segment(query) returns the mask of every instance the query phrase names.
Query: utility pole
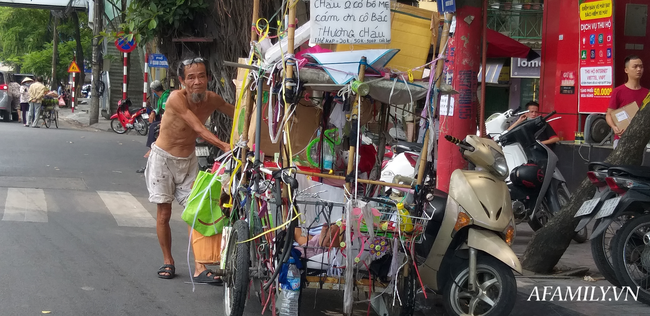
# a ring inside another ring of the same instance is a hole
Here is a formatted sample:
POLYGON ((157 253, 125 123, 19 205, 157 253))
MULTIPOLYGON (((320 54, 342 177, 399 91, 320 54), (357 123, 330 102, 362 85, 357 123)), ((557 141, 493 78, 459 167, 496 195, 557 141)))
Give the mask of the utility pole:
POLYGON ((53 47, 52 66, 51 87, 49 87, 53 90, 56 90, 58 88, 56 75, 57 71, 58 53, 58 31, 57 33, 58 18, 55 14, 54 16, 53 29, 53 47))
POLYGON ((93 29, 92 52, 92 85, 91 102, 89 120, 89 125, 98 123, 99 113, 99 83, 101 80, 101 73, 100 54, 99 39, 98 37, 103 27, 102 19, 103 5, 104 0, 95 0, 94 9, 93 29))
MULTIPOLYGON (((457 0, 456 27, 453 37, 449 39, 446 56, 449 67, 448 74, 452 74, 451 87, 460 94, 449 96, 447 113, 442 112, 443 107, 440 107, 440 135, 450 135, 463 140, 468 134, 475 135, 477 130, 477 103, 476 92, 478 85, 478 73, 480 65, 483 18, 482 0, 457 0)), ((439 141, 438 146, 437 188, 448 193, 450 177, 453 171, 457 169, 464 169, 468 164, 461 156, 455 145, 446 141, 439 141)), ((441 96, 446 99, 448 96, 441 96)))

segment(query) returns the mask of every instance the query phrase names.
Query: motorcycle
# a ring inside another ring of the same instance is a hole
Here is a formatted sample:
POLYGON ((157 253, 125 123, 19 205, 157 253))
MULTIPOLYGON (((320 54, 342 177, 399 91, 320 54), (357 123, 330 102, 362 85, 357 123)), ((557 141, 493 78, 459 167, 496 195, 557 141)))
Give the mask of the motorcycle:
MULTIPOLYGON (((526 120, 511 130, 507 131, 507 122, 514 112, 510 110, 502 114, 497 113, 489 117, 486 123, 487 132, 501 144, 508 165, 512 170, 508 185, 512 197, 513 211, 518 223, 526 220, 530 227, 536 231, 545 225, 562 207, 568 203, 571 197, 564 178, 557 166, 558 158, 552 150, 535 138, 545 129, 550 117, 556 114, 555 110, 544 117, 540 116, 534 119, 526 120)), ((588 239, 587 229, 583 228, 573 238, 576 242, 583 243, 588 239)))
POLYGON ((609 198, 603 203, 595 217, 599 222, 594 230, 594 234, 601 234, 616 221, 625 221, 612 239, 610 244, 612 265, 617 280, 620 285, 639 288, 638 299, 646 304, 650 304, 650 243, 650 168, 637 166, 611 166, 607 171, 608 176, 604 179, 608 186, 617 196, 609 198))
POLYGON ((110 117, 111 121, 111 127, 113 131, 119 134, 125 134, 129 129, 134 129, 141 135, 146 136, 149 128, 148 123, 148 115, 146 112, 146 108, 140 107, 132 107, 131 101, 128 99, 118 101, 118 107, 117 112, 110 117))
POLYGON ((203 170, 204 171, 210 169, 211 167, 209 159, 211 155, 210 148, 213 147, 202 138, 197 136, 195 146, 195 154, 197 158, 199 166, 199 170, 203 170))
POLYGON ((380 181, 391 183, 396 176, 399 176, 411 178, 415 178, 419 161, 420 153, 422 149, 422 144, 402 142, 401 141, 390 148, 385 156, 389 158, 389 159, 383 161, 380 181))
MULTIPOLYGON (((597 188, 592 199, 585 201, 574 216, 581 219, 575 230, 579 231, 585 228, 594 218, 599 212, 605 202, 606 201, 616 196, 615 192, 611 190, 606 181, 608 174, 608 169, 613 165, 602 162, 592 162, 588 166, 587 176, 591 183, 597 188)), ((590 238, 590 244, 593 259, 598 269, 608 282, 616 286, 621 285, 616 276, 613 266, 611 254, 612 239, 623 224, 627 219, 627 214, 619 217, 602 230, 598 229, 594 229, 590 238)), ((597 228, 602 220, 601 218, 595 220, 594 228, 597 228)))
POLYGON ((455 170, 451 176, 448 194, 437 190, 427 194, 424 212, 429 219, 424 235, 423 242, 414 246, 421 279, 424 285, 442 294, 444 299, 444 305, 448 315, 508 315, 513 310, 517 294, 517 286, 512 269, 521 274, 521 263, 510 247, 514 241, 516 230, 509 190, 505 181, 509 170, 501 147, 492 140, 469 135, 462 141, 447 135, 445 139, 459 146, 463 158, 476 166, 478 170, 455 170))

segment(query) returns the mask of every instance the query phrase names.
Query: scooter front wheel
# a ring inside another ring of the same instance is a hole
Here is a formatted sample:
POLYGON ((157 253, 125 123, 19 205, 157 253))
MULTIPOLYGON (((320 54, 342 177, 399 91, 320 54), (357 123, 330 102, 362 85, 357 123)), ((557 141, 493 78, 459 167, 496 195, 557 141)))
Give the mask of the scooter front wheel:
POLYGON ((445 309, 448 315, 509 315, 514 307, 517 295, 517 284, 512 270, 506 265, 493 257, 486 255, 479 255, 477 261, 476 282, 478 286, 478 290, 473 292, 469 291, 469 261, 458 259, 458 264, 452 264, 451 279, 447 282, 443 296, 445 309))
POLYGON ((119 119, 116 118, 111 120, 111 129, 118 134, 123 134, 127 132, 127 129, 123 126, 119 120, 119 119))

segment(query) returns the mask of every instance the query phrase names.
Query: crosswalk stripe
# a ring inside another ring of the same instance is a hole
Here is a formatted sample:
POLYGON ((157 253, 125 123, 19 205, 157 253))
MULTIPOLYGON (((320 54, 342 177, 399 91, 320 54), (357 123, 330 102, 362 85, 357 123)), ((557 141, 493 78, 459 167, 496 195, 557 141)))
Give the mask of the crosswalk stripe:
POLYGON ((8 188, 7 197, 5 203, 5 207, 2 221, 43 222, 48 222, 47 205, 44 192, 42 189, 21 188, 8 188))
POLYGON ((117 222, 118 226, 137 227, 156 227, 156 221, 150 213, 128 192, 104 191, 97 191, 100 197, 117 222))

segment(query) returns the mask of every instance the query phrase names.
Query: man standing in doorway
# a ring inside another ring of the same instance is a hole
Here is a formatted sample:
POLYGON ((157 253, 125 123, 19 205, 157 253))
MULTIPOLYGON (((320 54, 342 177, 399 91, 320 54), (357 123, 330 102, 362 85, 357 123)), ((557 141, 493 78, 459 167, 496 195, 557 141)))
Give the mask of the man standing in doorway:
POLYGON ((38 76, 35 83, 30 86, 28 91, 30 99, 29 104, 28 122, 27 124, 34 128, 39 128, 38 123, 39 120, 42 101, 49 89, 43 85, 43 76, 38 76))
POLYGON ((616 110, 633 102, 636 102, 639 107, 643 107, 643 101, 647 96, 649 91, 647 88, 641 87, 640 80, 644 71, 643 63, 639 56, 631 55, 625 58, 625 72, 627 76, 627 80, 626 83, 617 87, 612 91, 609 106, 606 115, 606 120, 608 124, 613 130, 615 135, 613 146, 616 149, 621 135, 624 133, 625 129, 621 129, 616 126, 612 117, 612 111, 616 110))
MULTIPOLYGON (((225 102, 222 97, 213 92, 207 90, 208 78, 206 61, 202 58, 193 58, 180 62, 178 73, 183 89, 172 92, 167 101, 165 111, 161 121, 159 137, 151 146, 151 151, 145 171, 145 175, 149 196, 149 201, 157 204, 157 233, 164 259, 164 264, 158 271, 158 277, 168 279, 175 277, 174 261, 171 251, 172 236, 169 223, 172 212, 172 202, 174 197, 181 206, 185 206, 198 171, 198 162, 195 153, 195 141, 198 136, 226 152, 230 150, 229 144, 220 140, 205 127, 206 120, 215 110, 232 117, 234 116, 234 106, 225 102)), ((196 263, 193 280, 204 283, 220 283, 220 279, 203 265, 196 263)))

